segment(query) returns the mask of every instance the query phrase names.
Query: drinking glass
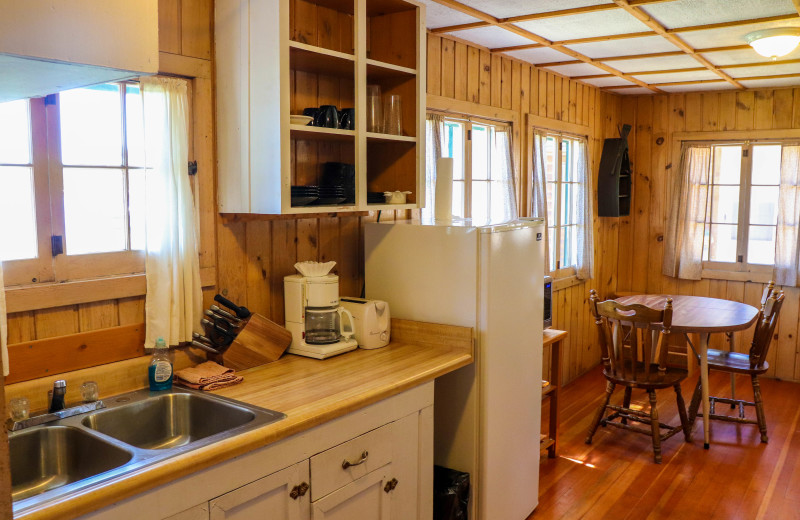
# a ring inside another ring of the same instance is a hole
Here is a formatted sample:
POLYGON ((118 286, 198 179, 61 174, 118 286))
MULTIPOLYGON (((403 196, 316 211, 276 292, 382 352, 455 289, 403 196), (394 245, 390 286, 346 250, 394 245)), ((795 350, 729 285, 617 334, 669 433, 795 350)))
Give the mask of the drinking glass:
POLYGON ((383 130, 383 116, 381 100, 381 89, 379 85, 367 85, 367 131, 381 133, 383 130))
POLYGON ((401 96, 399 95, 390 95, 385 99, 384 116, 384 133, 395 135, 403 135, 401 96))

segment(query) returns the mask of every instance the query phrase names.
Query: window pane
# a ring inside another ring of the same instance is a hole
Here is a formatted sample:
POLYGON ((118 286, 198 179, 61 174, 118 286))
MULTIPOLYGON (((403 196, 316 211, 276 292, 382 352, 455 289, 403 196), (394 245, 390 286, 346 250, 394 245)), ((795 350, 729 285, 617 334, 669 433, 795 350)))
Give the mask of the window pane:
POLYGON ((712 189, 711 212, 712 223, 730 223, 734 224, 738 222, 739 194, 739 187, 727 186, 714 186, 712 189))
POLYGON ((776 228, 771 226, 750 226, 749 229, 747 263, 769 265, 774 264, 775 256, 775 238, 776 228))
POLYGON ((37 258, 36 223, 32 167, 0 167, 0 224, 0 256, 0 260, 11 260, 37 258))
POLYGON ((546 185, 547 215, 548 223, 552 225, 556 225, 557 223, 555 219, 555 209, 557 205, 556 195, 557 191, 556 184, 548 182, 546 185))
POLYGON ((572 166, 572 162, 571 158, 572 154, 571 142, 568 140, 562 140, 562 166, 561 173, 563 182, 570 182, 574 174, 571 167, 572 166))
POLYGON ((559 249, 556 243, 556 235, 554 227, 548 227, 548 231, 549 257, 549 270, 552 271, 556 269, 556 255, 559 249))
POLYGON ((125 250, 126 244, 125 214, 123 172, 117 169, 64 168, 64 201, 67 253, 71 255, 125 250))
POLYGON ((129 214, 130 232, 131 250, 141 250, 145 249, 145 170, 129 170, 128 176, 129 190, 129 214))
POLYGON ((122 164, 122 123, 119 85, 107 84, 72 90, 60 93, 61 142, 62 150, 62 163, 70 165, 95 165, 116 166, 122 164))
POLYGON ((714 155, 713 178, 713 184, 733 184, 738 185, 740 182, 741 164, 742 146, 713 146, 714 155))
POLYGON ((489 189, 489 183, 484 181, 472 182, 472 220, 474 224, 481 224, 487 222, 489 214, 488 215, 489 189))
POLYGON ((484 180, 489 179, 490 172, 489 169, 489 142, 490 132, 488 127, 474 124, 472 126, 472 180, 484 180))
POLYGON ((452 206, 453 215, 461 218, 465 218, 465 190, 464 181, 453 181, 452 206))
POLYGON ((777 208, 779 193, 779 186, 753 186, 751 187, 750 224, 758 224, 777 225, 777 208))
POLYGON ((456 181, 464 179, 464 166, 463 162, 464 150, 464 125, 461 123, 447 121, 445 124, 444 139, 445 143, 442 152, 442 157, 454 158, 454 166, 453 177, 456 181))
POLYGON ((126 120, 128 164, 132 166, 144 167, 144 140, 143 113, 139 85, 126 85, 126 120))
POLYGON ((561 225, 565 225, 574 224, 576 211, 574 197, 574 184, 570 183, 563 183, 561 190, 561 225))
POLYGON ((556 176, 557 166, 555 161, 556 159, 556 143, 555 138, 549 137, 545 140, 544 147, 544 157, 546 176, 546 181, 553 182, 556 180, 556 176))
POLYGON ((0 163, 23 165, 31 164, 30 123, 29 104, 28 100, 19 100, 0 104, 0 163))
POLYGON ((561 248, 562 252, 561 265, 562 268, 575 265, 575 259, 577 247, 577 243, 576 230, 575 226, 568 226, 563 228, 562 229, 562 244, 561 248))
POLYGON ((781 145, 754 145, 752 149, 752 184, 757 185, 765 185, 763 184, 778 185, 780 181, 781 145))
POLYGON ((735 262, 737 250, 737 226, 725 224, 710 224, 709 241, 709 260, 721 262, 735 262))

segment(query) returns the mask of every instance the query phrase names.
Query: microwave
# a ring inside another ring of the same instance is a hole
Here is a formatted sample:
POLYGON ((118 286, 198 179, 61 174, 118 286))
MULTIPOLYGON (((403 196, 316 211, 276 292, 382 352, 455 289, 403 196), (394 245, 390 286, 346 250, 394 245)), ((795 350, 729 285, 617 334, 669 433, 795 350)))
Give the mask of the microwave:
POLYGON ((543 310, 543 328, 550 328, 552 325, 552 277, 548 276, 544 276, 544 287, 543 310))

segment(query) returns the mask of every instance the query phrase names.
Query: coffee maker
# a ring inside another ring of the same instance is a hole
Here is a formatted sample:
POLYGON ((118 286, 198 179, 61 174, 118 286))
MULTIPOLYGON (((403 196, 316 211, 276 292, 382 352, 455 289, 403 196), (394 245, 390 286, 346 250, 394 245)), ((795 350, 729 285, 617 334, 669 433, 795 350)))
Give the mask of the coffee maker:
POLYGON ((338 276, 329 272, 336 263, 301 262, 294 265, 300 273, 284 277, 286 327, 292 334, 292 342, 287 352, 317 359, 323 359, 356 349, 358 345, 354 337, 354 322, 352 314, 340 305, 338 276))

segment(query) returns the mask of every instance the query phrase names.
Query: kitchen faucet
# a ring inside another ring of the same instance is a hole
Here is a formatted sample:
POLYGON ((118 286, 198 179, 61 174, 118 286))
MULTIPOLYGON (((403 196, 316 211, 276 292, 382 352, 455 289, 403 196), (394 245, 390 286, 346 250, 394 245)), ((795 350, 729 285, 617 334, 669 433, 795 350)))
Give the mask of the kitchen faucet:
POLYGON ((48 413, 53 413, 65 409, 66 380, 56 380, 54 384, 52 392, 52 398, 48 413))

